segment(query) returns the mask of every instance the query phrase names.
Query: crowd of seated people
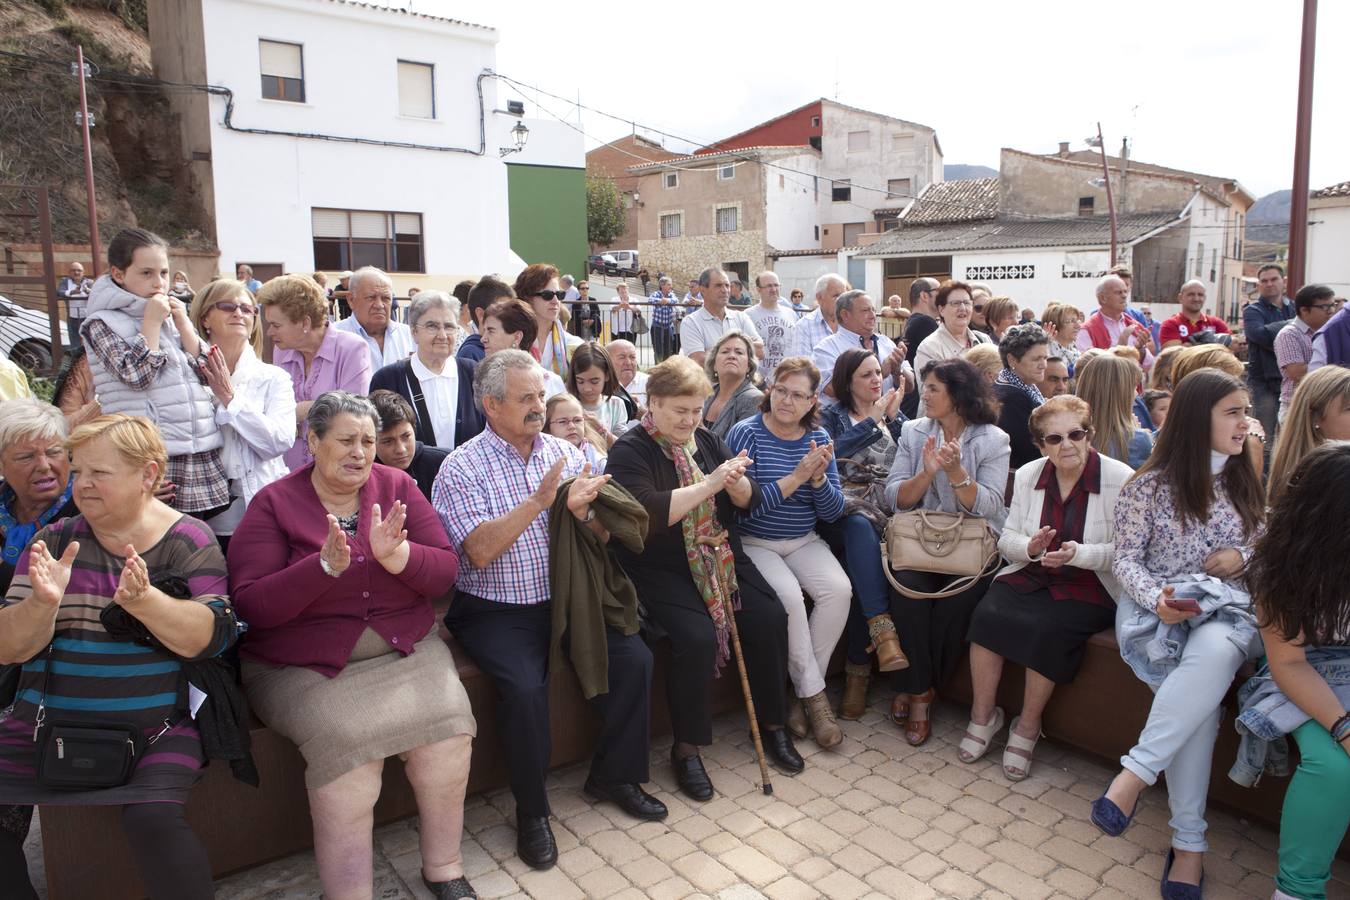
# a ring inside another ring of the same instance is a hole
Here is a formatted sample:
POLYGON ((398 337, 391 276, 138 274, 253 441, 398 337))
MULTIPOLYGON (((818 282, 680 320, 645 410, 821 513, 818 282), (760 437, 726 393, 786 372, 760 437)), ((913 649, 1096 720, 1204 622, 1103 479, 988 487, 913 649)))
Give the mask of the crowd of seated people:
POLYGON ((261 285, 221 278, 191 290, 155 234, 131 228, 108 245, 108 272, 90 285, 81 330, 86 375, 63 380, 56 407, 28 397, 0 403, 1 677, 0 712, 0 883, 31 897, 22 848, 34 804, 114 805, 151 897, 210 897, 207 853, 182 816, 182 802, 248 716, 186 713, 184 684, 239 674, 234 700, 301 750, 320 879, 327 897, 370 896, 373 812, 387 758, 402 756, 417 799, 423 883, 435 898, 475 896, 460 855, 475 718, 436 617, 493 684, 522 862, 544 870, 558 861, 547 790, 550 670, 570 664, 602 724, 583 792, 641 821, 667 818, 649 767, 654 638, 669 641, 670 762, 680 794, 698 804, 718 794, 700 753, 712 742, 712 680, 741 661, 764 760, 791 776, 807 766, 793 738, 833 751, 867 708, 874 668, 889 676, 889 717, 912 747, 927 743, 939 690, 968 664, 974 697, 957 756, 972 765, 1001 744, 1004 777, 1029 777, 1047 704, 1077 673, 1090 637, 1113 628, 1124 662, 1155 694, 1148 721, 1089 815, 1108 836, 1128 829, 1142 794, 1165 773, 1173 831, 1160 885, 1164 898, 1200 897, 1204 876, 1206 798, 1223 697, 1243 663, 1261 663, 1240 715, 1264 717, 1276 695, 1302 714, 1278 720, 1303 753, 1281 828, 1278 896, 1320 897, 1350 815, 1350 687, 1335 676, 1350 630, 1344 528, 1308 533, 1294 516, 1344 522, 1350 511, 1350 373, 1334 364, 1299 375, 1270 437, 1252 417, 1248 370, 1228 344, 1195 340, 1160 349, 1130 309, 1125 271, 1102 278, 1093 314, 1054 302, 1039 317, 966 282, 915 281, 911 347, 879 335, 873 299, 829 274, 815 285, 816 306, 774 344, 788 354, 763 372, 764 343, 749 316, 728 307, 730 277, 713 267, 690 284, 704 301, 682 314, 680 350, 640 372, 634 333, 564 328, 562 276, 550 264, 415 295, 403 323, 394 320, 393 280, 374 267, 343 274, 351 316, 334 322, 328 292, 310 275, 280 275, 261 285), (976 522, 998 545, 992 564, 962 582, 918 564, 894 569, 882 552, 891 516, 911 513, 976 522), (74 785, 47 742, 109 720, 128 730, 129 765, 74 785), (1027 670, 1020 712, 1011 718, 995 699, 1008 663, 1027 670), (846 663, 842 703, 830 704, 825 679, 840 643, 846 663))

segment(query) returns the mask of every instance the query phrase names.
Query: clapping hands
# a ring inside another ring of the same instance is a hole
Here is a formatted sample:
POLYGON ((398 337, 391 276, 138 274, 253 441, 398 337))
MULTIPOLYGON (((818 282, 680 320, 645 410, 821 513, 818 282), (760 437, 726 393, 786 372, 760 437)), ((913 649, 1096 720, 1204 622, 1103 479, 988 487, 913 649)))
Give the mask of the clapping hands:
POLYGON ((747 451, 742 450, 738 455, 722 463, 705 478, 705 482, 713 495, 730 485, 734 485, 744 476, 746 468, 754 462, 749 457, 747 451))
POLYGON ((585 520, 590 509, 590 505, 597 497, 601 489, 612 478, 608 474, 591 476, 591 463, 586 462, 581 472, 573 481, 568 489, 567 504, 569 510, 580 520, 585 520))
POLYGON ((144 561, 136 552, 134 546, 128 544, 126 548, 126 560, 112 601, 125 608, 135 607, 145 596, 150 588, 148 570, 144 561))
POLYGON ((407 532, 405 528, 407 513, 407 506, 397 499, 392 506, 388 518, 383 518, 380 504, 373 504, 371 512, 370 545, 372 554, 382 565, 396 554, 407 538, 407 532))
POLYGON ((80 546, 78 542, 70 542, 59 559, 53 558, 44 541, 37 541, 30 547, 28 576, 33 589, 33 596, 37 601, 52 607, 59 606, 69 582, 72 566, 80 546))
POLYGON ((834 445, 830 441, 818 446, 814 439, 810 443, 810 449, 799 462, 796 467, 796 472, 798 476, 815 487, 819 487, 824 482, 829 464, 834 456, 834 445))

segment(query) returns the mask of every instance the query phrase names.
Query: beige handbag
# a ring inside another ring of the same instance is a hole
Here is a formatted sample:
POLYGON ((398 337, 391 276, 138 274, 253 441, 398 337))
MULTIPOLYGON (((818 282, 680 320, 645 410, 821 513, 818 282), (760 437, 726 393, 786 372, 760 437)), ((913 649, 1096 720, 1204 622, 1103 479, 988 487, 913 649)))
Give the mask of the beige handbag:
POLYGON ((916 599, 939 599, 955 596, 997 569, 1000 561, 996 537, 983 517, 924 510, 913 510, 894 514, 889 521, 881 548, 884 572, 893 587, 904 596, 916 599), (927 593, 903 586, 892 575, 892 569, 915 571, 956 576, 942 591, 927 593))

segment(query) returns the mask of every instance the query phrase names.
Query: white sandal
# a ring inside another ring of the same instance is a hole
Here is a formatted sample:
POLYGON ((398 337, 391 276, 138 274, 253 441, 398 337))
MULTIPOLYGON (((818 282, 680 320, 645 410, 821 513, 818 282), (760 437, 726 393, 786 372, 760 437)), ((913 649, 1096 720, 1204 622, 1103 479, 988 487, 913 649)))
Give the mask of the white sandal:
POLYGON ((1002 729, 1005 719, 1004 711, 1000 708, 996 707, 990 721, 985 726, 977 725, 972 719, 968 724, 967 729, 958 747, 958 756, 964 763, 972 763, 977 761, 987 753, 992 739, 1002 729))
POLYGON ((1025 779, 1029 774, 1035 747, 1039 739, 1043 734, 1038 732, 1037 738, 1029 739, 1018 735, 1015 730, 1020 720, 1020 716, 1013 719, 1009 730, 1002 761, 1003 772, 1008 779, 1015 782, 1025 779))

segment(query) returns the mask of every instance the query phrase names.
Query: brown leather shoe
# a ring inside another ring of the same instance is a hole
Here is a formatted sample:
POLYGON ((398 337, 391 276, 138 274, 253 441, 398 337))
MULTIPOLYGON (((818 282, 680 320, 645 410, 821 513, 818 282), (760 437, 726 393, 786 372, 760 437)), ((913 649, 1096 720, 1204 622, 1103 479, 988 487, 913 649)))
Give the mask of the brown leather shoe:
POLYGON ((923 694, 912 696, 910 700, 910 712, 905 731, 905 739, 912 746, 918 747, 925 743, 931 735, 931 706, 935 699, 936 691, 931 688, 923 694))
POLYGON ((804 700, 812 732, 817 743, 822 749, 830 749, 842 743, 843 734, 835 719, 834 713, 829 704, 826 692, 822 691, 804 700))
POLYGON ((909 661, 902 652, 893 620, 887 612, 868 619, 867 624, 872 643, 868 648, 869 652, 875 651, 879 670, 883 672, 898 671, 909 667, 909 661))
POLYGON ((859 719, 867 709, 866 697, 871 675, 871 661, 866 664, 845 663, 846 680, 839 711, 838 718, 851 721, 859 719))

